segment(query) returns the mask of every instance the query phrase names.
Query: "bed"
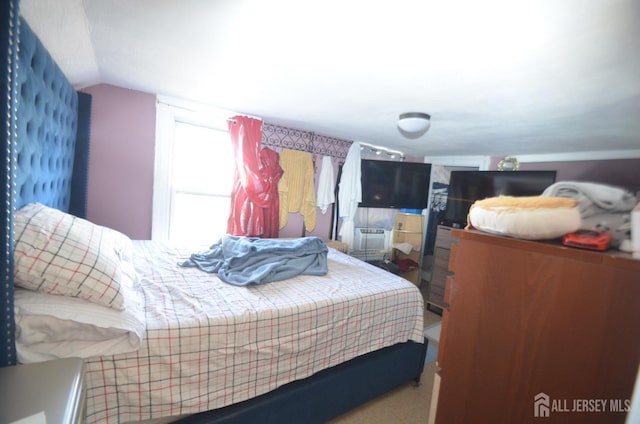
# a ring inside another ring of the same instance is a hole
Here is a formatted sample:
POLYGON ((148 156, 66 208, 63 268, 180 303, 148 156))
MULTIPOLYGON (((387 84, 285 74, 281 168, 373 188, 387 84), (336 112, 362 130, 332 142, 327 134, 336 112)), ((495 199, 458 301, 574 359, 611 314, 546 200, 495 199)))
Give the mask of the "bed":
MULTIPOLYGON (((412 379, 418 381, 424 366, 427 345, 422 334, 423 301, 418 289, 407 281, 329 248, 329 272, 325 277, 303 275, 284 281, 244 287, 231 286, 198 269, 177 267, 176 262, 189 256, 189 250, 149 241, 132 241, 130 260, 137 279, 135 286, 144 325, 136 350, 106 355, 87 354, 87 423, 127 422, 172 417, 185 422, 323 422, 412 379)), ((86 201, 91 97, 74 91, 23 19, 16 12, 18 2, 10 1, 2 6, 2 18, 10 30, 3 35, 2 46, 7 55, 2 67, 5 126, 3 133, 3 204, 2 249, 3 285, 0 299, 3 305, 0 366, 16 364, 16 312, 21 313, 24 304, 17 303, 34 294, 13 286, 16 211, 34 203, 67 216, 82 218, 86 216, 86 201)))

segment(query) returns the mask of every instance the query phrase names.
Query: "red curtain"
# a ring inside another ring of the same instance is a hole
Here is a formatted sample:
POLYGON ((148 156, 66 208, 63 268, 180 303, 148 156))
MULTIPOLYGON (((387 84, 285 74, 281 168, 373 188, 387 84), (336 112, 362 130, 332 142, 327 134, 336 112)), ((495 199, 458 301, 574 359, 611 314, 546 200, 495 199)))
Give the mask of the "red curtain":
POLYGON ((262 121, 244 116, 235 116, 229 122, 229 131, 234 151, 235 163, 234 183, 231 196, 231 208, 227 228, 227 234, 243 236, 278 237, 278 220, 279 206, 277 184, 283 172, 279 164, 279 158, 277 153, 269 149, 261 151, 262 121), (273 222, 275 214, 275 227, 273 222))

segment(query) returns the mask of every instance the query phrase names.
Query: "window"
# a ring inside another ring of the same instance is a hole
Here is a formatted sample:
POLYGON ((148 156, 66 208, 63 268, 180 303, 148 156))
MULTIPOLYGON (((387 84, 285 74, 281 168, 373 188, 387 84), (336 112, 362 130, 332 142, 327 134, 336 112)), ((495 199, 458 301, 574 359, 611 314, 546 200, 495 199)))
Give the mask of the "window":
POLYGON ((234 171, 233 151, 227 128, 226 118, 233 113, 177 103, 175 100, 165 102, 159 99, 157 114, 153 225, 152 238, 182 245, 197 246, 213 245, 226 231, 234 171))

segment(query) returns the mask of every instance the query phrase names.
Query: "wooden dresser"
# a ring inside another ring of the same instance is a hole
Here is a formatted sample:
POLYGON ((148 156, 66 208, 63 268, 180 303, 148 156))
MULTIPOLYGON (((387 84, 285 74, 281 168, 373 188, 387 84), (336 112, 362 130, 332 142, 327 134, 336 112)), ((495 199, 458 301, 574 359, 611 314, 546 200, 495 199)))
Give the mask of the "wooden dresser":
POLYGON ((459 240, 452 248, 449 268, 454 274, 447 278, 444 300, 448 305, 444 310, 435 383, 432 416, 437 424, 558 422, 567 423, 624 423, 627 400, 631 399, 640 359, 640 261, 618 252, 594 252, 564 247, 558 243, 533 242, 490 235, 474 231, 452 230, 451 234, 459 240))

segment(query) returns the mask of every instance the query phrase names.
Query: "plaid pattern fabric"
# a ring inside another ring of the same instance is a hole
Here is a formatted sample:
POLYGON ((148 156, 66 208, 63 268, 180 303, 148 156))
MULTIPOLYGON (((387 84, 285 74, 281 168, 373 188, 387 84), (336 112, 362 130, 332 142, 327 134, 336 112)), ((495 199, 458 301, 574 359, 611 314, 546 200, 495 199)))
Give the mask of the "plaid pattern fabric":
POLYGON ((87 423, 117 423, 194 413, 222 407, 254 397, 371 351, 409 340, 423 342, 423 300, 417 287, 405 280, 331 249, 329 255, 329 274, 323 277, 301 276, 288 280, 256 286, 239 287, 224 283, 215 276, 193 268, 178 267, 175 263, 188 257, 189 252, 180 252, 163 244, 146 241, 134 241, 134 258, 146 303, 147 331, 140 350, 134 353, 87 359, 87 423))
POLYGON ((113 230, 92 223, 38 203, 31 203, 18 210, 15 215, 15 229, 16 239, 14 259, 14 279, 16 286, 46 293, 80 298, 109 307, 122 310, 124 302, 121 286, 123 279, 121 264, 122 253, 126 251, 127 237, 113 230))

